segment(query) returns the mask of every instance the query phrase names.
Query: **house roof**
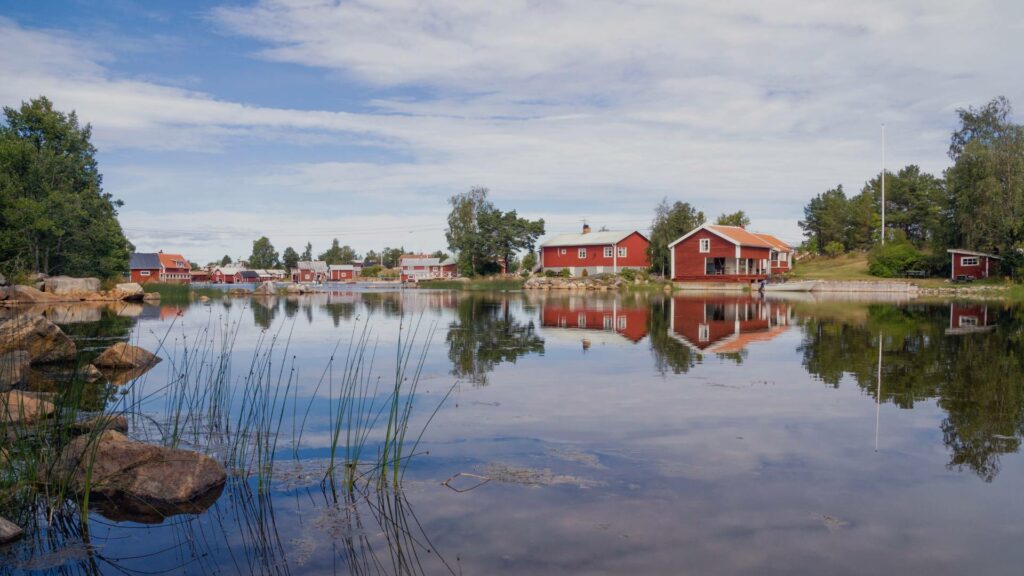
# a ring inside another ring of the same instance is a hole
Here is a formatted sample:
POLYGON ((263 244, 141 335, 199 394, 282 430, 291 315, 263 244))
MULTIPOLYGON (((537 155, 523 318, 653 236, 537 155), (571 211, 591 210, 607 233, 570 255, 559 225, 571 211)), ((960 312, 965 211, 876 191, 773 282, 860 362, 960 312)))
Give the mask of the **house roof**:
POLYGON ((223 275, 228 276, 232 276, 242 271, 242 269, 237 267, 218 267, 213 270, 216 271, 220 271, 223 275))
POLYGON ((242 278, 254 278, 258 279, 259 275, 256 271, 252 270, 241 270, 240 273, 242 278))
POLYGON ((130 269, 134 270, 139 269, 161 269, 161 264, 159 254, 155 253, 132 253, 130 256, 130 269))
POLYGON ((189 262, 181 254, 165 253, 158 253, 159 260, 164 268, 183 268, 187 270, 191 269, 189 262))
POLYGON ((425 258, 408 258, 401 260, 401 266, 404 267, 427 266, 438 266, 454 264, 454 261, 447 259, 443 262, 438 258, 429 257, 425 258))
POLYGON ((585 234, 579 233, 560 234, 542 243, 540 247, 564 247, 579 246, 610 245, 618 243, 634 233, 639 234, 647 239, 644 235, 634 230, 628 231, 606 231, 590 232, 585 234))
POLYGON ((1002 260, 999 256, 982 252, 960 249, 948 249, 947 252, 953 254, 962 254, 975 256, 986 257, 993 259, 1002 260))
POLYGON ((308 270, 320 273, 326 273, 328 270, 328 265, 323 261, 299 261, 297 265, 298 270, 308 270))
POLYGON ((329 271, 336 271, 334 270, 343 271, 351 271, 355 270, 355 266, 352 264, 342 264, 340 265, 329 265, 328 267, 329 271))
POLYGON ((772 235, 763 233, 755 233, 756 235, 765 240, 774 246, 778 251, 783 252, 788 252, 792 251, 792 247, 785 242, 772 235))
MULTIPOLYGON (((741 227, 710 224, 703 224, 671 243, 669 247, 676 245, 702 230, 710 232, 736 245, 763 248, 768 248, 778 250, 777 245, 763 237, 769 235, 762 235, 751 232, 741 227)), ((780 242, 776 238, 775 242, 780 242)))

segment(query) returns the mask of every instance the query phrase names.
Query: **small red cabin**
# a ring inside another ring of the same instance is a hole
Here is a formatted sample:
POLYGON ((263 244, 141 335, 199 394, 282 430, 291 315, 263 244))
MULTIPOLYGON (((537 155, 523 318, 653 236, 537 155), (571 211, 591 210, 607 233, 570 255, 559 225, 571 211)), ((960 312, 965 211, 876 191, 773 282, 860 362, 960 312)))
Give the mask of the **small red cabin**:
POLYGON ((192 283, 191 265, 181 254, 157 253, 131 253, 130 258, 130 280, 137 283, 156 282, 179 283, 192 283))
POLYGON ((221 284, 234 284, 243 282, 240 268, 230 267, 216 267, 211 274, 210 279, 212 283, 221 284))
POLYGON ((328 277, 330 281, 339 282, 353 281, 357 273, 354 265, 350 264, 346 264, 344 265, 328 265, 328 277))
POLYGON ((753 233, 743 227, 703 224, 670 244, 670 276, 674 281, 733 282, 749 282, 763 280, 772 274, 791 270, 792 249, 785 243, 770 235, 753 233))
POLYGON ((960 249, 949 249, 951 260, 951 280, 971 280, 987 278, 996 273, 1001 259, 997 256, 985 253, 960 249))
POLYGON ((400 259, 401 281, 406 282, 416 282, 421 280, 432 279, 454 278, 458 275, 457 264, 454 260, 447 259, 443 260, 433 257, 418 257, 405 255, 400 259))
POLYGON ((542 269, 558 272, 567 269, 571 275, 576 276, 585 274, 617 273, 623 269, 645 269, 649 267, 648 247, 650 243, 647 237, 637 231, 607 231, 591 232, 589 225, 585 225, 581 234, 563 234, 553 237, 540 245, 540 265, 542 269))

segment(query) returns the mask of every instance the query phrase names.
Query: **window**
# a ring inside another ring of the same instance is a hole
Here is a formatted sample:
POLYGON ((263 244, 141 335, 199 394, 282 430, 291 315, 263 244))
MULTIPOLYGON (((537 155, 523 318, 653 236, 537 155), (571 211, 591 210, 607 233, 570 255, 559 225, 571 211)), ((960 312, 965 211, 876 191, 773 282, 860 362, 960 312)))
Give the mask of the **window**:
POLYGON ((579 313, 577 319, 577 327, 581 328, 585 328, 587 326, 587 322, 586 315, 583 313, 579 313))
POLYGON ((707 342, 710 338, 710 334, 709 325, 705 324, 700 324, 698 331, 698 338, 700 342, 707 342))
POLYGON ((566 255, 567 251, 565 248, 561 248, 563 249, 560 249, 560 255, 566 255))
POLYGON ((603 254, 605 258, 612 258, 613 256, 613 248, 610 246, 605 246, 604 249, 603 254))
POLYGON ((961 266, 979 266, 979 257, 961 257, 961 266))
POLYGON ((587 256, 587 252, 586 248, 579 248, 578 251, 578 258, 581 259, 585 259, 587 256))
POLYGON ((959 319, 959 327, 974 327, 979 326, 979 321, 977 316, 960 316, 959 319))
POLYGON ((619 316, 617 319, 618 330, 625 330, 627 327, 627 317, 625 316, 619 316))
POLYGON ((702 253, 706 253, 710 252, 710 239, 704 238, 706 239, 700 239, 699 244, 699 251, 702 253))
POLYGON ((611 330, 613 327, 613 317, 610 315, 604 315, 602 320, 603 322, 603 330, 611 330))
POLYGON ((625 247, 617 247, 618 257, 626 257, 627 255, 627 248, 625 247))
POLYGON ((148 270, 143 270, 139 272, 139 274, 140 276, 147 277, 151 275, 151 272, 148 270))

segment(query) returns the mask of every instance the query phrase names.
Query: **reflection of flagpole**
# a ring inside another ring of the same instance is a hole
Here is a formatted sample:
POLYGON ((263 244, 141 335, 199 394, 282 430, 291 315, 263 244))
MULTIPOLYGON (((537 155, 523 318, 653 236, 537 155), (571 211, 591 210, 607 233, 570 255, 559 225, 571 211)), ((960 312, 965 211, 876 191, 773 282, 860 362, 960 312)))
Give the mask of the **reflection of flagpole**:
POLYGON ((882 334, 880 331, 879 336, 879 348, 878 355, 877 378, 876 401, 876 415, 875 438, 875 451, 878 452, 879 442, 880 407, 880 399, 882 376, 882 334))

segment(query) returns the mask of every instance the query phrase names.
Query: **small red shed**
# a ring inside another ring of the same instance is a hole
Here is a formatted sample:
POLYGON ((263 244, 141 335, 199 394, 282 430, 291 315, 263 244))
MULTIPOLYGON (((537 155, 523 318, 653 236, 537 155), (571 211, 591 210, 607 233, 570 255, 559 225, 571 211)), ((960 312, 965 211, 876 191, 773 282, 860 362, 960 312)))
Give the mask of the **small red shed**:
POLYGON ((951 280, 970 280, 987 278, 998 271, 998 264, 1001 258, 991 254, 961 249, 948 249, 951 256, 951 280))

